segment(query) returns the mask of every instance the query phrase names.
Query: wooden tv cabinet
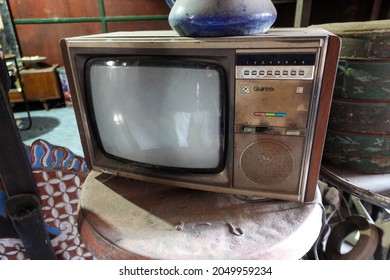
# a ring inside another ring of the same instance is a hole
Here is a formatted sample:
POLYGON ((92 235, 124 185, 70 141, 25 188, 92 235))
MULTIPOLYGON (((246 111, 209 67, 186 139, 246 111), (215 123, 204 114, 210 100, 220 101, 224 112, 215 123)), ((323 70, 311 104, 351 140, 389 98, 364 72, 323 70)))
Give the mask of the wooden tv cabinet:
MULTIPOLYGON (((62 97, 62 92, 60 87, 60 83, 56 69, 59 65, 57 64, 42 68, 34 68, 24 69, 20 70, 20 74, 22 79, 23 85, 23 89, 25 93, 26 99, 28 102, 33 101, 38 101, 42 102, 45 109, 48 110, 49 108, 46 100, 61 99, 62 97)), ((23 100, 22 96, 19 91, 10 92, 10 98, 11 102, 22 102, 23 100)))

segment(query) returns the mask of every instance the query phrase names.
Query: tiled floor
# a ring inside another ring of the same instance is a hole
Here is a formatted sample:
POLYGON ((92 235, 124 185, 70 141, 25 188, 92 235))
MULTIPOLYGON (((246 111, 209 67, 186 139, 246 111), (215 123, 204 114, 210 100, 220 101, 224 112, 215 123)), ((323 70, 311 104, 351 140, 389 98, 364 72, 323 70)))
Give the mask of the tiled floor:
MULTIPOLYGON (((35 110, 31 111, 32 127, 27 130, 20 130, 20 134, 23 142, 27 145, 31 145, 32 142, 37 139, 43 139, 54 145, 64 146, 72 151, 75 155, 83 156, 83 152, 82 149, 75 117, 73 107, 67 106, 68 107, 55 108, 48 110, 35 110)), ((14 114, 17 123, 22 125, 28 122, 27 116, 27 112, 18 112, 14 114)))

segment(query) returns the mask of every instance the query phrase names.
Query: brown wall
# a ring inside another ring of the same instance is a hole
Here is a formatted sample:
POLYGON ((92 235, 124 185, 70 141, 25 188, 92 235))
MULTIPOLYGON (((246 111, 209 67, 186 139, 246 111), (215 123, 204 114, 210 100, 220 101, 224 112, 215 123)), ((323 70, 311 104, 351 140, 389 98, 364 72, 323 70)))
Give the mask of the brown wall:
POLYGON ((9 7, 14 23, 16 34, 18 38, 20 51, 22 56, 33 56, 38 55, 47 57, 45 63, 63 65, 62 57, 59 46, 59 42, 61 38, 98 33, 131 30, 140 30, 171 29, 166 19, 170 9, 163 0, 103 0, 104 10, 103 14, 98 0, 8 0, 9 7), (136 16, 129 21, 114 17, 136 16), (81 18, 90 22, 62 22, 64 21, 73 21, 81 18), (57 18, 60 22, 47 22, 48 19, 52 21, 57 18), (157 20, 150 16, 159 16, 157 20))
POLYGON ((26 19, 47 18, 51 18, 82 17, 93 17, 100 16, 99 5, 99 1, 95 0, 85 0, 81 1, 77 0, 55 0, 57 1, 49 0, 8 0, 10 10, 11 10, 14 19, 26 19))
MULTIPOLYGON (((19 47, 22 56, 31 56, 38 55, 47 57, 46 63, 63 65, 59 45, 60 38, 106 32, 142 30, 171 29, 166 19, 170 11, 164 0, 8 0, 8 5, 13 18, 16 32, 19 42, 19 47), (80 22, 74 23, 66 22, 46 23, 46 19, 62 21, 80 19, 87 19, 91 22, 80 22), (131 20, 122 17, 132 17, 131 20)), ((370 20, 374 0, 313 0, 310 19, 310 24, 347 21, 361 21, 370 20)), ((274 0, 275 5, 278 12, 278 17, 274 27, 290 27, 294 25, 295 1, 286 0, 280 1, 274 0)), ((384 19, 390 17, 389 6, 390 1, 381 1, 382 5, 379 10, 379 19, 384 19)))

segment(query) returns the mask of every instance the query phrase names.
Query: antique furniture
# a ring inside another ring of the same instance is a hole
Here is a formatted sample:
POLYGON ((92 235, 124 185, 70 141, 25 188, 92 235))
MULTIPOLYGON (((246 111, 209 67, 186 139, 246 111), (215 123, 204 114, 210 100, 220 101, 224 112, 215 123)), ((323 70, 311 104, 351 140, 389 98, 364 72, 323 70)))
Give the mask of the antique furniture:
POLYGON ((56 70, 58 66, 57 64, 39 68, 30 68, 21 70, 20 73, 23 80, 26 97, 28 101, 38 101, 42 102, 45 109, 48 110, 49 106, 47 102, 49 100, 62 98, 62 94, 59 81, 58 74, 56 70))

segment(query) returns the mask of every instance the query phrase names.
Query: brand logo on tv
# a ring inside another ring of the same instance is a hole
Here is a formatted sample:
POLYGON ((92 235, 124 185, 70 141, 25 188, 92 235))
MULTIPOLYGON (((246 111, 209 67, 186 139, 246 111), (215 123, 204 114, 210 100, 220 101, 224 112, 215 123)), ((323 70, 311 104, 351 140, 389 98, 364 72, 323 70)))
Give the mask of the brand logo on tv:
POLYGON ((251 85, 246 84, 242 84, 241 87, 241 94, 250 94, 251 92, 251 85))
POLYGON ((260 92, 270 92, 274 91, 274 87, 262 87, 256 86, 252 89, 255 91, 260 92))

